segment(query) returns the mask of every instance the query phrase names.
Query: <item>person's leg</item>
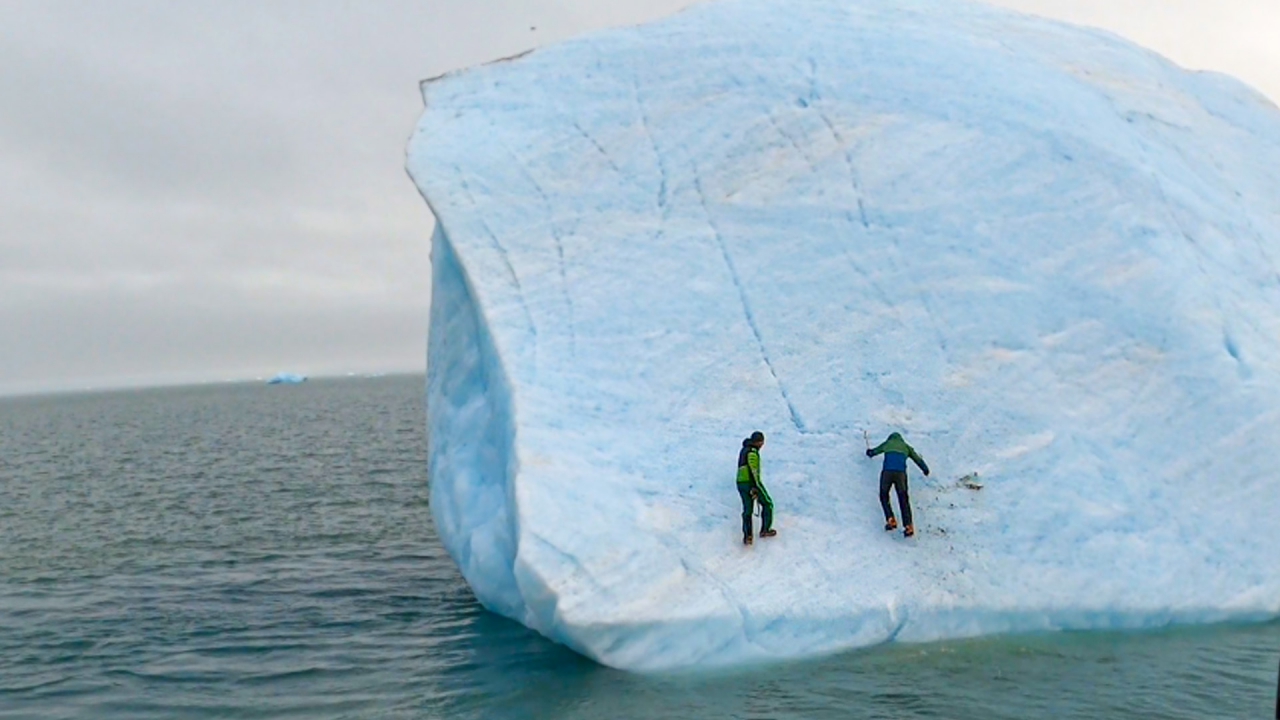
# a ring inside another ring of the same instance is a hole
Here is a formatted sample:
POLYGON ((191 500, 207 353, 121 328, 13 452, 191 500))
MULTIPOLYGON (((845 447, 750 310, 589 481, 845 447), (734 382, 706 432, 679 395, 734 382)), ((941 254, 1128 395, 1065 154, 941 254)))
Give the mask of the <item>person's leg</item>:
POLYGON ((882 471, 880 478, 879 497, 885 518, 887 523, 894 521, 894 515, 890 504, 889 493, 892 484, 891 479, 891 473, 888 471, 882 471))
POLYGON ((762 508, 761 513, 761 536, 772 529, 773 513, 773 502, 763 484, 757 482, 758 499, 762 508))
POLYGON ((753 502, 751 495, 751 484, 745 482, 741 483, 737 483, 737 487, 743 507, 742 516, 742 529, 744 538, 752 535, 752 524, 753 502))
POLYGON ((907 476, 905 472, 899 475, 895 480, 895 484, 899 507, 900 512, 902 516, 904 526, 913 526, 913 518, 909 500, 907 476))

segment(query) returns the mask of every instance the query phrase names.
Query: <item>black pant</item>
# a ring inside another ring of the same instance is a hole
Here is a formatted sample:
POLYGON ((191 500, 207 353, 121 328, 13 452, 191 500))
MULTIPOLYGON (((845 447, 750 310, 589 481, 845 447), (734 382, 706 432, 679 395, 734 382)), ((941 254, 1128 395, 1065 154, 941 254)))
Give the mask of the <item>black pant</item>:
MULTIPOLYGON (((743 536, 752 535, 753 525, 752 521, 753 509, 753 499, 751 494, 754 484, 749 482, 737 483, 738 491, 743 504, 742 520, 743 536)), ((767 494, 762 494, 759 501, 761 508, 761 533, 771 528, 773 507, 771 501, 767 499, 767 494)))
POLYGON ((907 475, 905 471, 899 471, 883 470, 880 477, 879 497, 886 520, 890 520, 894 517, 889 498, 889 492, 891 487, 895 488, 904 525, 913 525, 912 514, 909 502, 907 475))

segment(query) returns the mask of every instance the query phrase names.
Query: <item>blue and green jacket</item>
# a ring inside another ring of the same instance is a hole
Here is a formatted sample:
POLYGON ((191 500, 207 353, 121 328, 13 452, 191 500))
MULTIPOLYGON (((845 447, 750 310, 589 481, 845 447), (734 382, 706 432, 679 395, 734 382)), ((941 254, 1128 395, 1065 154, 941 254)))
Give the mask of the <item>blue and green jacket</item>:
POLYGON ((883 471, 906 472, 906 462, 909 457, 918 466, 925 475, 929 474, 928 466, 923 459, 902 437, 899 433, 893 432, 879 445, 867 451, 868 457, 884 454, 883 471))

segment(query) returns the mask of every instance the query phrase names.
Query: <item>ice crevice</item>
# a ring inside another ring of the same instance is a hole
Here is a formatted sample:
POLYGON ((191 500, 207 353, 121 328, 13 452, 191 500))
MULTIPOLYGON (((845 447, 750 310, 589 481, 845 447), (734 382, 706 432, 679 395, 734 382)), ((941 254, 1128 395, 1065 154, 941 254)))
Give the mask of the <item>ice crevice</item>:
POLYGON ((660 174, 656 203, 662 214, 664 220, 669 217, 668 196, 669 174, 664 156, 658 147, 657 140, 652 130, 648 112, 642 99, 638 76, 633 76, 631 85, 633 99, 642 129, 652 151, 655 165, 660 174))
MULTIPOLYGON (((524 289, 514 265, 511 260, 509 252, 482 214, 477 214, 479 224, 490 241, 493 248, 498 254, 501 259, 516 293, 516 298, 527 321, 530 334, 537 338, 537 327, 524 295, 524 289)), ((479 206, 462 169, 455 165, 455 171, 459 186, 465 194, 474 209, 479 206)))
POLYGON ((816 172, 818 170, 812 156, 799 145, 794 137, 785 131, 778 122, 775 114, 770 109, 766 108, 761 112, 763 112, 779 136, 783 138, 807 163, 811 171, 816 172))
POLYGON ((699 173, 696 164, 693 169, 693 182, 709 228, 720 252, 734 284, 744 317, 751 330, 762 359, 777 386, 781 396, 787 407, 791 422, 799 433, 804 434, 808 432, 806 426, 771 360, 752 310, 740 275, 729 252, 724 238, 707 203, 699 173))
POLYGON ((828 114, 818 106, 821 96, 816 92, 818 71, 816 62, 810 56, 809 60, 812 78, 811 87, 815 88, 811 94, 817 95, 817 99, 810 103, 809 107, 816 111, 842 152, 845 162, 851 187, 857 207, 859 220, 864 229, 870 229, 870 224, 866 212, 861 184, 859 180, 856 164, 853 157, 853 148, 847 143, 830 118, 828 114))
POLYGON ((626 173, 620 168, 612 157, 593 135, 589 133, 576 121, 570 121, 576 131, 594 147, 609 166, 611 170, 621 178, 626 178, 626 173))
POLYGON ((849 175, 849 180, 854 196, 858 213, 858 219, 864 229, 869 229, 870 225, 867 215, 861 187, 852 155, 852 150, 831 121, 827 114, 823 112, 818 113, 837 143, 842 149, 849 175))
POLYGON ((577 352, 576 346, 577 342, 574 304, 568 281, 563 239, 557 225, 556 209, 550 197, 527 166, 515 152, 504 145, 504 147, 511 159, 513 166, 517 168, 541 200, 546 213, 546 224, 554 242, 562 296, 566 308, 567 318, 567 328, 570 338, 570 356, 576 356, 577 352))

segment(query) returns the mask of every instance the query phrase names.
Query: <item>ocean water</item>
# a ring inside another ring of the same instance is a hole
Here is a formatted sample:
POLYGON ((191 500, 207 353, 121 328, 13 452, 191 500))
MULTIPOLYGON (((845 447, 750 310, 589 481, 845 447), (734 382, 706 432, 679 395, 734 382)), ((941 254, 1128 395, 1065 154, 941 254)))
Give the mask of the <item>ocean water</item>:
POLYGON ((436 539, 428 510, 422 377, 311 381, 299 386, 236 385, 0 399, 0 718, 770 718, 1270 718, 1275 711, 1280 624, 1175 628, 1157 632, 1048 634, 878 648, 805 663, 712 674, 642 677, 600 667, 479 606, 436 539))

